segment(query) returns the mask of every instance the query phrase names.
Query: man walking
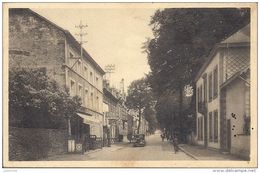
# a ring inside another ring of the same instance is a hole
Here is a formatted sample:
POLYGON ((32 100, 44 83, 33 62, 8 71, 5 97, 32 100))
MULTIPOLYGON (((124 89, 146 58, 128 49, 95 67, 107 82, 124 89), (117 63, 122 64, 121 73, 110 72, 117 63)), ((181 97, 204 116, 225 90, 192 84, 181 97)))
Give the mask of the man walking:
POLYGON ((175 153, 177 153, 178 149, 178 140, 177 136, 174 136, 173 140, 173 144, 175 153))

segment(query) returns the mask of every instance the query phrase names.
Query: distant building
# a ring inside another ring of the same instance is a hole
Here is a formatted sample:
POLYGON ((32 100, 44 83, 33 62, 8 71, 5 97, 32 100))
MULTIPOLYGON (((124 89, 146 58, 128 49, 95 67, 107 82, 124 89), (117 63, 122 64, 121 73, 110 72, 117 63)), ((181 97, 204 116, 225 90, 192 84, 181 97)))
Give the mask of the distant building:
POLYGON ((83 48, 82 57, 81 57, 81 46, 69 32, 58 26, 42 16, 29 9, 14 8, 9 10, 9 67, 12 68, 22 67, 31 68, 45 68, 49 77, 56 80, 60 85, 60 86, 68 88, 71 96, 78 95, 82 100, 82 105, 81 109, 78 113, 78 123, 72 124, 71 129, 72 135, 69 147, 69 151, 74 151, 77 143, 84 144, 87 150, 89 145, 83 142, 89 141, 89 136, 92 135, 102 138, 103 134, 102 124, 103 114, 103 76, 105 73, 102 69, 88 53, 83 48))
POLYGON ((125 138, 126 138, 128 130, 128 126, 127 109, 125 105, 125 98, 123 94, 118 90, 114 88, 110 87, 108 82, 104 80, 104 89, 103 87, 104 95, 104 103, 108 108, 107 112, 104 113, 109 131, 109 136, 112 141, 112 142, 121 141, 125 138))
POLYGON ((195 80, 197 89, 196 100, 197 124, 197 143, 206 147, 210 147, 220 149, 245 158, 249 158, 250 148, 250 86, 250 23, 248 25, 239 30, 223 41, 216 45, 210 54, 207 61, 200 70, 195 80))
MULTIPOLYGON (((129 127, 128 132, 128 134, 138 134, 139 117, 139 113, 138 112, 133 110, 129 110, 128 113, 129 124, 130 124, 132 125, 127 127, 129 127)), ((147 120, 145 119, 143 115, 141 115, 141 122, 139 132, 139 134, 146 134, 148 132, 149 124, 147 120)))
POLYGON ((104 83, 103 94, 104 92, 104 103, 107 108, 106 112, 104 112, 104 120, 105 124, 104 125, 107 132, 106 137, 107 135, 107 139, 116 140, 116 139, 118 136, 118 130, 117 123, 118 125, 119 114, 117 109, 117 105, 119 101, 115 94, 113 93, 111 87, 110 89, 109 84, 107 81, 103 81, 104 83))

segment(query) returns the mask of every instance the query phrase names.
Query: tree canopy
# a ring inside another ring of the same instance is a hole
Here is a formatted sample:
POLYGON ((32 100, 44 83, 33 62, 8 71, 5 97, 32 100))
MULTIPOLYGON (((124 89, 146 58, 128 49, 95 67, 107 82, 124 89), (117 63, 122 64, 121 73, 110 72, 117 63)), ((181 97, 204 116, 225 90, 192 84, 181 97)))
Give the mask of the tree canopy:
POLYGON ((10 69, 9 76, 9 120, 11 126, 25 127, 30 128, 66 128, 66 119, 71 117, 71 116, 75 115, 76 111, 80 108, 81 102, 79 97, 75 97, 71 98, 69 94, 68 90, 62 88, 58 85, 56 81, 49 79, 44 68, 38 69, 19 69, 10 69))
POLYGON ((156 120, 153 119, 152 114, 149 114, 148 116, 148 112, 151 113, 152 113, 153 109, 152 108, 154 104, 154 101, 152 92, 150 87, 147 82, 146 78, 141 78, 143 79, 136 80, 131 83, 128 89, 128 94, 126 98, 126 106, 130 109, 132 109, 138 112, 139 121, 138 126, 138 130, 137 128, 138 133, 139 133, 141 121, 141 116, 143 115, 147 117, 144 117, 147 119, 150 125, 154 125, 156 120), (144 115, 144 112, 146 112, 146 114, 144 115), (150 123, 149 121, 150 119, 150 123))
POLYGON ((191 83, 194 77, 205 60, 206 56, 216 43, 225 38, 242 26, 248 23, 250 19, 250 13, 249 9, 224 8, 222 9, 198 8, 194 9, 190 8, 184 9, 166 9, 157 11, 152 18, 150 23, 154 34, 154 38, 148 40, 146 52, 148 53, 148 62, 151 68, 151 74, 149 79, 156 94, 159 94, 164 91, 191 83))
MULTIPOLYGON (((181 125, 181 127, 184 127, 186 122, 182 120, 184 111, 184 97, 183 90, 185 85, 190 85, 194 87, 194 78, 200 68, 215 44, 226 38, 239 29, 249 23, 250 19, 250 10, 246 8, 241 9, 235 8, 184 8, 169 8, 167 9, 159 10, 152 16, 150 24, 155 38, 149 38, 143 47, 148 55, 148 62, 152 71, 147 78, 152 88, 157 100, 156 110, 158 119, 161 124, 165 125, 169 124, 169 119, 175 116, 174 120, 169 126, 181 125)), ((193 106, 193 110, 195 110, 195 103, 187 104, 193 106)), ((194 96, 190 100, 195 102, 194 96)))

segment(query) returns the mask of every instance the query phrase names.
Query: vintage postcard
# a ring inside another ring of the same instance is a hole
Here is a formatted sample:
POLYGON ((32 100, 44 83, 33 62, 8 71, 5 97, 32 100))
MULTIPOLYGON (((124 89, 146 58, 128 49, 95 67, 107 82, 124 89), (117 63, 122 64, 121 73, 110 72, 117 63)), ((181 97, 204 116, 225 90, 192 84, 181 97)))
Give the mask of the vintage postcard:
POLYGON ((126 167, 215 168, 257 168, 257 3, 3 3, 3 168, 33 167, 35 168, 50 167, 126 167))

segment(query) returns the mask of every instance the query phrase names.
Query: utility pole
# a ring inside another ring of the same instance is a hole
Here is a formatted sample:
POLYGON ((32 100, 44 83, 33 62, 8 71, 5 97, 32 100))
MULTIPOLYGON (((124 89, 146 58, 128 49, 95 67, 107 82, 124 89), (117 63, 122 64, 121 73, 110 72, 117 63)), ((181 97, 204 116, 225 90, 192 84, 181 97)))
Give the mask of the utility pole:
MULTIPOLYGON (((80 29, 80 33, 75 34, 80 36, 80 42, 79 40, 80 48, 80 57, 69 57, 72 59, 76 59, 76 60, 72 66, 71 69, 75 66, 77 62, 81 60, 83 56, 83 43, 87 42, 85 41, 83 41, 83 36, 88 34, 86 33, 85 32, 84 34, 83 29, 87 27, 87 25, 83 25, 81 20, 80 23, 80 24, 76 26, 75 27, 80 29)), ((70 152, 74 152, 74 149, 72 148, 73 144, 72 145, 73 141, 73 140, 71 136, 71 118, 68 118, 68 139, 69 137, 68 146, 69 147, 68 150, 70 152)))
POLYGON ((82 24, 82 21, 80 21, 80 24, 75 26, 75 27, 80 29, 80 32, 75 35, 78 35, 80 38, 81 52, 81 58, 82 56, 82 45, 88 41, 83 41, 83 37, 88 34, 85 32, 83 32, 83 29, 89 26, 87 24, 85 25, 82 24))
POLYGON ((84 41, 83 38, 86 34, 87 36, 87 33, 82 30, 87 27, 88 27, 87 23, 86 25, 83 25, 81 20, 80 19, 80 24, 75 26, 75 28, 79 28, 80 29, 79 33, 74 34, 80 37, 79 45, 80 43, 80 57, 74 57, 74 59, 77 59, 71 68, 73 68, 77 62, 81 59, 82 59, 83 55, 83 44, 88 42, 86 41, 84 41))
POLYGON ((120 84, 120 88, 123 95, 124 95, 124 78, 122 78, 120 84))

